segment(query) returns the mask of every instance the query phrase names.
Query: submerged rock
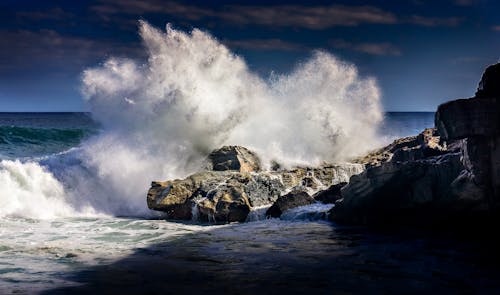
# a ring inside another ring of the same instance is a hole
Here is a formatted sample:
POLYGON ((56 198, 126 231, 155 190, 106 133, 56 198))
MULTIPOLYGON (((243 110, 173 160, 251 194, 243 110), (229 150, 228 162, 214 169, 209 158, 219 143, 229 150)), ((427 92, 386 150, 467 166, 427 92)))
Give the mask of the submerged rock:
POLYGON ((275 217, 279 217, 287 210, 301 206, 309 205, 315 203, 315 201, 307 192, 303 191, 293 191, 285 195, 279 197, 274 203, 266 212, 266 216, 275 217))

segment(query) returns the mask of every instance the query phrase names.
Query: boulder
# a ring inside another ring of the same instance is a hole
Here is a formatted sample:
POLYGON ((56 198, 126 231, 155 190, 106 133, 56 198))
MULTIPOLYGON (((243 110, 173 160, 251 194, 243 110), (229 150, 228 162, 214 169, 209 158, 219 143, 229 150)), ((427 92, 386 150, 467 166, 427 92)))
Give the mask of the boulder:
POLYGON ((147 195, 147 202, 148 208, 159 211, 165 212, 169 218, 174 219, 188 220, 192 218, 192 208, 194 205, 194 197, 198 194, 194 194, 203 191, 208 191, 232 175, 225 173, 203 172, 201 173, 194 174, 183 180, 172 180, 163 182, 153 181, 147 195))
POLYGON ((197 204, 199 219, 206 221, 221 222, 244 222, 251 209, 251 207, 247 196, 241 184, 232 185, 231 183, 227 185, 224 185, 216 190, 213 190, 208 193, 206 197, 197 204))
POLYGON ((283 212, 290 209, 301 206, 313 204, 315 201, 307 192, 303 191, 293 191, 285 195, 279 197, 274 203, 266 212, 266 216, 275 217, 280 217, 283 212))
POLYGON ((338 200, 342 198, 341 193, 341 188, 345 186, 348 182, 342 182, 331 186, 325 190, 322 190, 313 195, 313 198, 317 201, 321 202, 325 204, 333 204, 338 200))
POLYGON ((206 166, 208 170, 219 171, 228 171, 251 172, 256 172, 261 170, 260 160, 257 155, 253 152, 243 147, 239 146, 223 146, 222 148, 215 150, 208 155, 207 160, 208 162, 206 166))
POLYGON ((284 187, 276 177, 268 173, 251 174, 232 171, 217 172, 213 171, 207 171, 194 174, 182 180, 173 180, 162 182, 153 182, 147 196, 147 204, 150 209, 166 212, 168 218, 173 219, 189 220, 193 218, 193 209, 196 205, 201 212, 194 211, 201 219, 208 220, 223 221, 244 221, 243 215, 247 214, 252 206, 258 206, 270 204, 278 198, 284 187))

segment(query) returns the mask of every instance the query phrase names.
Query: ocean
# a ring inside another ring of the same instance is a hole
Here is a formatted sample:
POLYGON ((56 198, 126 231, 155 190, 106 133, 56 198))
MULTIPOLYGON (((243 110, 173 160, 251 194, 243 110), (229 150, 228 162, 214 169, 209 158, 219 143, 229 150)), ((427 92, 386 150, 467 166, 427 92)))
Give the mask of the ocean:
MULTIPOLYGON (((383 232, 354 227, 343 227, 302 213, 322 209, 317 207, 305 208, 287 214, 281 219, 264 219, 256 214, 248 223, 220 225, 168 221, 146 208, 147 183, 143 183, 135 198, 110 195, 121 193, 107 186, 112 179, 106 170, 94 168, 92 161, 96 158, 88 156, 90 145, 93 153, 101 153, 101 149, 111 149, 114 145, 96 145, 96 138, 101 138, 103 132, 101 124, 95 122, 90 113, 0 113, 0 294, 168 294, 173 293, 208 294, 212 293, 245 294, 286 292, 291 293, 348 294, 366 292, 371 294, 468 293, 497 293, 500 289, 499 272, 491 261, 484 244, 445 234, 438 235, 419 231, 383 232)), ((385 144, 398 137, 413 135, 433 125, 434 113, 386 113, 378 132, 385 144)), ((120 160, 127 158, 117 155, 120 160)))

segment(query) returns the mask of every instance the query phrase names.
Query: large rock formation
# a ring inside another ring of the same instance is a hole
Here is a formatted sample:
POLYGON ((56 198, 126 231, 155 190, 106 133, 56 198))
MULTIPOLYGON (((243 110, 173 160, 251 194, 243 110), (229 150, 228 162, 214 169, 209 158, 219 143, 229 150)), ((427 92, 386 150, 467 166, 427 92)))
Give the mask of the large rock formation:
POLYGON ((431 225, 452 225, 495 219, 500 207, 500 147, 500 63, 487 68, 483 76, 476 97, 452 101, 439 106, 435 119, 437 130, 427 130, 415 139, 407 138, 399 140, 384 148, 361 159, 369 168, 359 175, 352 177, 349 184, 341 190, 342 198, 330 212, 330 218, 337 222, 353 224, 377 224, 392 225, 404 223, 431 225))
POLYGON ((463 139, 462 160, 465 168, 461 175, 460 184, 467 189, 468 193, 478 199, 483 199, 485 203, 484 214, 494 215, 500 210, 500 63, 488 67, 483 75, 475 97, 468 99, 460 99, 443 104, 437 109, 435 123, 444 140, 452 140, 463 139))
POLYGON ((185 220, 194 219, 213 222, 223 222, 244 221, 252 208, 273 204, 285 191, 296 190, 303 190, 311 193, 337 183, 347 181, 352 175, 360 173, 363 169, 363 165, 357 164, 327 165, 313 168, 307 167, 299 167, 288 170, 272 171, 259 171, 260 161, 254 153, 242 147, 231 146, 222 148, 211 153, 206 161, 210 163, 207 168, 214 169, 193 174, 184 179, 171 180, 162 182, 153 181, 147 196, 147 204, 150 209, 166 212, 168 218, 185 220))

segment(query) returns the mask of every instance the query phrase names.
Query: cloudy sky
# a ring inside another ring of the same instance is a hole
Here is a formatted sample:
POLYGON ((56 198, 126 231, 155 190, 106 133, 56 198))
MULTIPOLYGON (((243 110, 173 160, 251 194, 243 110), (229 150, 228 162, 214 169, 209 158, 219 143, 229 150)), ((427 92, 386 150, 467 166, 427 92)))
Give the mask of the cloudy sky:
POLYGON ((306 60, 316 48, 325 50, 357 65, 362 75, 376 77, 382 90, 384 106, 387 111, 432 111, 441 103, 450 99, 470 96, 474 94, 477 83, 485 66, 497 62, 500 57, 500 1, 471 0, 317 1, 173 1, 147 0, 41 1, 2 0, 0 6, 0 111, 85 111, 79 90, 81 70, 101 63, 110 56, 123 56, 140 59, 144 57, 137 31, 137 20, 143 19, 163 29, 168 21, 175 27, 186 30, 197 27, 209 32, 246 60, 252 70, 265 78, 272 72, 287 73, 296 63, 306 60))

